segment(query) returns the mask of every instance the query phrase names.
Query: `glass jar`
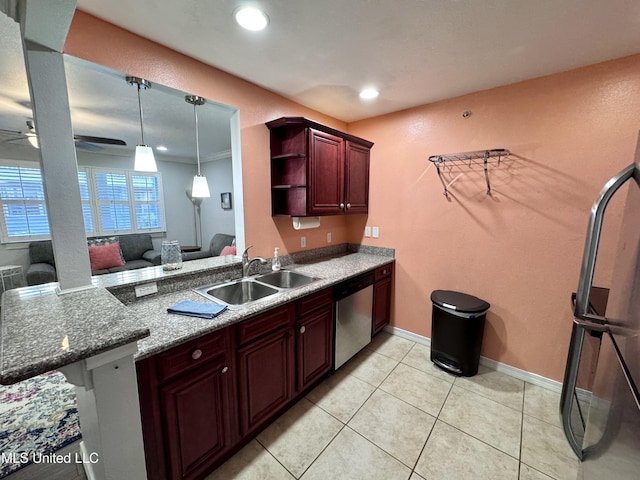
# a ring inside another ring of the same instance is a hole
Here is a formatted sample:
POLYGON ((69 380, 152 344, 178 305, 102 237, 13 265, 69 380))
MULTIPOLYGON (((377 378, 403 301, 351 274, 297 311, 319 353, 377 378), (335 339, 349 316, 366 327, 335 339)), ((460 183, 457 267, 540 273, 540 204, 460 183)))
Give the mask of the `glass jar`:
POLYGON ((172 270, 176 270, 182 268, 182 258, 180 246, 177 240, 169 241, 171 240, 163 240, 161 248, 161 262, 164 270, 168 271, 172 270))

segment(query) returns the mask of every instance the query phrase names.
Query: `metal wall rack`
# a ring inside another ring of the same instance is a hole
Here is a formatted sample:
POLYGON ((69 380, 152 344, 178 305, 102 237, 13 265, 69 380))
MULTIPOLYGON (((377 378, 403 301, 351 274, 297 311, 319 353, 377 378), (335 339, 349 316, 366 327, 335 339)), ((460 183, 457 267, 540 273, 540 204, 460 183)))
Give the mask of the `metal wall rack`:
POLYGON ((444 188, 443 194, 448 197, 448 187, 442 176, 441 169, 447 162, 454 164, 467 163, 471 168, 473 160, 482 159, 487 188, 486 194, 491 194, 491 189, 488 171, 488 163, 490 158, 498 158, 498 166, 502 158, 507 157, 511 152, 507 149, 492 149, 490 150, 484 150, 451 154, 441 155, 434 155, 429 157, 429 161, 433 162, 436 165, 438 176, 444 188))

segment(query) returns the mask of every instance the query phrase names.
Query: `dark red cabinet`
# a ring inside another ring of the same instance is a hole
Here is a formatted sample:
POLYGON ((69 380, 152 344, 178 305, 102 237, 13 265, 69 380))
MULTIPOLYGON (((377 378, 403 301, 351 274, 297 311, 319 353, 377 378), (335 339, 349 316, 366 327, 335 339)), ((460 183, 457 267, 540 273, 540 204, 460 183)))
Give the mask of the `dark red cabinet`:
POLYGON ((327 289, 298 302, 298 312, 299 316, 296 324, 297 378, 297 387, 299 393, 306 390, 331 369, 333 362, 333 316, 332 289, 327 289))
POLYGON ((344 207, 344 183, 345 173, 344 150, 344 140, 336 136, 313 129, 308 129, 309 145, 309 188, 307 193, 309 200, 308 213, 312 215, 322 215, 341 214, 344 207))
POLYGON ((226 385, 226 377, 230 377, 226 363, 222 357, 217 363, 200 368, 160 389, 165 427, 165 436, 167 443, 170 479, 192 478, 205 471, 210 464, 230 446, 228 419, 229 407, 225 393, 226 385))
POLYGON ((189 342, 136 363, 148 479, 190 479, 201 478, 219 464, 238 440, 237 409, 237 397, 235 393, 235 362, 233 352, 233 329, 227 328, 189 342))
POLYGON ((238 325, 238 333, 239 347, 237 353, 241 435, 245 436, 257 431, 268 423, 271 419, 285 408, 293 397, 295 381, 295 340, 293 334, 294 309, 292 304, 271 311, 242 323, 238 325))
POLYGON ((265 124, 270 128, 271 154, 272 215, 307 216, 335 215, 349 213, 368 213, 369 170, 370 152, 373 143, 301 117, 283 117, 265 124))
POLYGON ((373 288, 373 310, 372 335, 374 335, 383 329, 390 322, 392 289, 392 274, 393 268, 390 264, 382 267, 377 268, 374 275, 375 282, 373 288))
POLYGON ((346 155, 345 164, 345 206, 347 213, 368 213, 369 186, 369 177, 370 149, 350 141, 346 141, 345 148, 346 155))

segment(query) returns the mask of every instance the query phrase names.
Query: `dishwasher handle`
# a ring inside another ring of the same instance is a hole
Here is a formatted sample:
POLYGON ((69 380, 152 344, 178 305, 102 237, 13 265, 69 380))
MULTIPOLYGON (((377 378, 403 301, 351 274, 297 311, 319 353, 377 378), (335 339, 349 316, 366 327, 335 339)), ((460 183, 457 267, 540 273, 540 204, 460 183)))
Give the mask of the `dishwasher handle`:
POLYGON ((374 283, 374 272, 369 272, 339 284, 334 287, 334 300, 337 301, 341 300, 357 292, 366 288, 374 283))

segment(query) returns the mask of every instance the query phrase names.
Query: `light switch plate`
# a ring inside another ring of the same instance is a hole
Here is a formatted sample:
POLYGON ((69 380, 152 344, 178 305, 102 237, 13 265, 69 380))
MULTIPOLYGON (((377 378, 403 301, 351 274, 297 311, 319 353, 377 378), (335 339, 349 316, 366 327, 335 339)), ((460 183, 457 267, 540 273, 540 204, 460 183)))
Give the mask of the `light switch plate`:
POLYGON ((332 237, 331 232, 327 232, 327 243, 331 243, 332 239, 332 237))
POLYGON ((306 236, 302 236, 300 240, 300 244, 301 248, 305 248, 306 246, 306 236))
POLYGON ((152 283, 135 286, 135 293, 136 297, 140 297, 150 295, 158 292, 157 284, 154 282, 152 283))
POLYGON ((379 227, 372 227, 372 237, 375 238, 379 238, 379 227))
POLYGON ((364 236, 367 237, 371 237, 371 228, 370 226, 366 226, 364 236))

